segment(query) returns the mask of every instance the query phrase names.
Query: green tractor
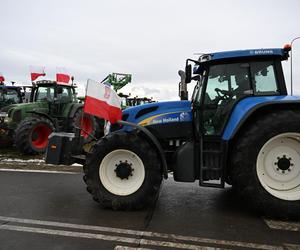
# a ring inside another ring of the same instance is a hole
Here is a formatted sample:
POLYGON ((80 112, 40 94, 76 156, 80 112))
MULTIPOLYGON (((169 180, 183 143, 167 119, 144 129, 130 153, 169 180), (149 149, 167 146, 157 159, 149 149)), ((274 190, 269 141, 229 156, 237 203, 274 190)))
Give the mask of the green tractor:
POLYGON ((35 154, 44 153, 47 147, 48 141, 48 136, 53 132, 74 132, 76 128, 80 127, 82 136, 85 142, 90 141, 93 137, 101 133, 95 118, 87 114, 83 114, 83 104, 78 101, 76 94, 74 85, 60 85, 53 81, 38 81, 31 90, 30 103, 13 104, 2 109, 0 115, 0 137, 8 139, 14 142, 18 150, 24 154, 35 154))

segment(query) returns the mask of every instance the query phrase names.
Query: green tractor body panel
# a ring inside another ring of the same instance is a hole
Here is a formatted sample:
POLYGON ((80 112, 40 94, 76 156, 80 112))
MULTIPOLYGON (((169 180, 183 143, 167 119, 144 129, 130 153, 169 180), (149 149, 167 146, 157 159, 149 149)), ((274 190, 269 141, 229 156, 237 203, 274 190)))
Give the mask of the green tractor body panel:
POLYGON ((6 127, 11 130, 16 128, 19 122, 27 117, 32 116, 32 112, 48 113, 49 111, 48 105, 47 102, 36 102, 34 103, 29 103, 17 104, 11 105, 5 108, 3 111, 7 111, 8 115, 7 124, 6 122, 6 127))

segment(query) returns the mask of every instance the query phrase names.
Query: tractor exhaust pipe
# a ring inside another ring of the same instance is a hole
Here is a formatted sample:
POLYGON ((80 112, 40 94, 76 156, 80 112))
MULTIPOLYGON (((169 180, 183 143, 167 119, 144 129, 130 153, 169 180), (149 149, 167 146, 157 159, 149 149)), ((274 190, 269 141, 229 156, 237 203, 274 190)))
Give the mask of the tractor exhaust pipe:
POLYGON ((188 100, 188 95, 186 79, 186 75, 185 71, 181 70, 179 70, 178 73, 181 79, 181 81, 179 83, 179 96, 181 100, 188 100))

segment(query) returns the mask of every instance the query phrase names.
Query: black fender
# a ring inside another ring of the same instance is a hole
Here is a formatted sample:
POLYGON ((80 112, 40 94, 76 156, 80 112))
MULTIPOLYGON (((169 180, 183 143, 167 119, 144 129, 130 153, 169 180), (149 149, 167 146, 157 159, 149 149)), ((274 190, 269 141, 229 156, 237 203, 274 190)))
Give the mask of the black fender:
POLYGON ((167 166, 167 163, 165 155, 162 147, 160 143, 154 135, 146 128, 137 124, 125 121, 123 121, 119 120, 117 123, 124 126, 131 126, 144 133, 147 138, 151 141, 156 148, 156 149, 159 154, 160 159, 162 164, 162 168, 164 180, 168 178, 167 166))
POLYGON ((83 108, 84 104, 80 103, 74 103, 70 109, 69 111, 68 118, 72 118, 76 115, 75 114, 78 110, 83 108))

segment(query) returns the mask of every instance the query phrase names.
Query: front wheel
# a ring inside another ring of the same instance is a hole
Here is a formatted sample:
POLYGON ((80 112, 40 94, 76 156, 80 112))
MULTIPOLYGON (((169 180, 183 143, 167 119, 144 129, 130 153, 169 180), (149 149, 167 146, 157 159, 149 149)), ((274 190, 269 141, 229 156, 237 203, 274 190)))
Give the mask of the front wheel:
POLYGON ((134 133, 113 133, 101 139, 93 147, 87 158, 86 165, 84 169, 85 174, 84 179, 87 184, 87 190, 92 194, 93 198, 103 206, 117 210, 128 210, 141 209, 154 201, 158 193, 162 179, 160 164, 156 151, 152 148, 148 142, 138 136, 134 133))
POLYGON ((300 126, 299 128, 300 113, 295 111, 279 111, 276 113, 271 113, 266 115, 250 125, 241 133, 233 151, 232 162, 232 171, 233 185, 239 193, 247 198, 255 209, 266 216, 285 219, 300 218, 300 126))
POLYGON ((48 138, 51 133, 55 130, 53 123, 49 119, 42 117, 28 117, 21 122, 18 126, 15 133, 15 142, 16 146, 21 153, 29 155, 39 154, 45 152, 48 144, 48 138))

